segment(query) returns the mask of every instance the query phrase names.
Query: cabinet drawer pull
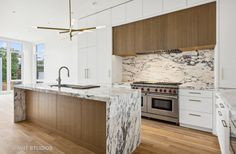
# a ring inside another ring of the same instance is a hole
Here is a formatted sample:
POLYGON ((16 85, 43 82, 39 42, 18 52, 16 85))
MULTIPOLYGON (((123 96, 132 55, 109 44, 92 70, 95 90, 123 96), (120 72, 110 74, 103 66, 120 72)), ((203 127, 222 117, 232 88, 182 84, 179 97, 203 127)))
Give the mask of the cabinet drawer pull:
POLYGON ((225 120, 221 120, 222 122, 223 127, 226 127, 227 129, 227 125, 225 120))
POLYGON ((222 114, 219 110, 218 112, 219 116, 222 116, 222 114))
POLYGON ((190 116, 201 117, 201 115, 195 114, 190 114, 192 113, 189 114, 190 116))
POLYGON ((221 108, 224 108, 224 105, 221 103, 219 104, 221 108))
POLYGON ((189 101, 196 102, 201 102, 201 100, 197 100, 189 99, 189 101))
POLYGON ((198 92, 189 92, 189 94, 196 94, 200 95, 202 93, 198 92))

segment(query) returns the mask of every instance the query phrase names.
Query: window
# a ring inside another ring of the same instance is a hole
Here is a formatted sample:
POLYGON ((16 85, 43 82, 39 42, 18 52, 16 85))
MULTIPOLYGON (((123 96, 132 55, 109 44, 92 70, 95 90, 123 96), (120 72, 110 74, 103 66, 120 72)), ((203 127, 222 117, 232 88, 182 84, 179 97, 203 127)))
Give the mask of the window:
POLYGON ((0 41, 0 91, 6 91, 7 89, 7 43, 3 41, 0 41))
POLYGON ((23 57, 22 58, 23 52, 23 44, 20 42, 16 42, 13 40, 0 40, 0 91, 8 91, 13 89, 14 85, 14 84, 21 83, 22 77, 22 71, 23 71, 22 67, 22 63, 23 57))
POLYGON ((37 44, 36 47, 36 79, 39 80, 43 80, 44 78, 44 53, 45 49, 44 48, 44 44, 37 44))
POLYGON ((18 43, 11 43, 10 47, 11 57, 11 80, 21 80, 22 78, 22 44, 18 43))

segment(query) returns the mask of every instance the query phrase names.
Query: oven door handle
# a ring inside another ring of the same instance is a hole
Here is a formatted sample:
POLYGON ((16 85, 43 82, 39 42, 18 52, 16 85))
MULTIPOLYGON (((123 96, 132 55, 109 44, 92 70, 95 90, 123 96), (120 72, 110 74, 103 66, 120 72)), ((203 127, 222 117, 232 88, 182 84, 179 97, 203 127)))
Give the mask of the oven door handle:
POLYGON ((169 98, 174 99, 178 99, 178 96, 173 96, 159 95, 152 94, 148 94, 146 95, 152 97, 157 98, 155 97, 166 99, 171 99, 169 98))

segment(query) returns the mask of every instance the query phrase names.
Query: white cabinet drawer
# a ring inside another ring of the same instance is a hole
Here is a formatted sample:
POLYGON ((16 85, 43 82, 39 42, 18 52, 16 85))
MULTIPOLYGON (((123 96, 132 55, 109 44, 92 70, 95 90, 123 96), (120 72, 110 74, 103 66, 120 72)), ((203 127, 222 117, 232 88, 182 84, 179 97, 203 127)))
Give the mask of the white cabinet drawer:
POLYGON ((180 89, 179 91, 179 95, 184 96, 188 96, 199 97, 203 97, 212 98, 213 92, 212 91, 200 90, 188 90, 180 89))
POLYGON ((195 111, 200 112, 206 113, 210 113, 211 115, 212 111, 212 98, 206 98, 196 97, 180 96, 179 99, 180 109, 195 111))
POLYGON ((205 113, 201 113, 192 111, 188 111, 182 110, 180 112, 180 122, 181 124, 185 124, 189 125, 196 126, 209 129, 212 129, 212 114, 205 113))

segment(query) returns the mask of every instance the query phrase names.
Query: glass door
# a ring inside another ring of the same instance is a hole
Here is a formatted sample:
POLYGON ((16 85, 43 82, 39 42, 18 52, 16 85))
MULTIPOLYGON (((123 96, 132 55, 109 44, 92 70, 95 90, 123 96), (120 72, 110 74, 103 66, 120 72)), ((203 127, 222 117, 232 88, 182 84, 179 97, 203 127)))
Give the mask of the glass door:
POLYGON ((10 62, 11 67, 10 68, 11 76, 10 89, 13 90, 14 84, 20 84, 22 80, 22 59, 23 61, 22 56, 23 56, 22 52, 22 48, 23 48, 21 43, 14 42, 10 42, 10 58, 11 64, 10 62))
POLYGON ((14 84, 21 83, 22 79, 22 70, 23 50, 22 43, 14 42, 10 41, 6 41, 0 40, 0 94, 4 91, 8 91, 13 90, 13 88, 14 84))
POLYGON ((7 68, 7 42, 1 41, 0 39, 0 94, 2 90, 3 91, 7 91, 8 89, 7 68))

